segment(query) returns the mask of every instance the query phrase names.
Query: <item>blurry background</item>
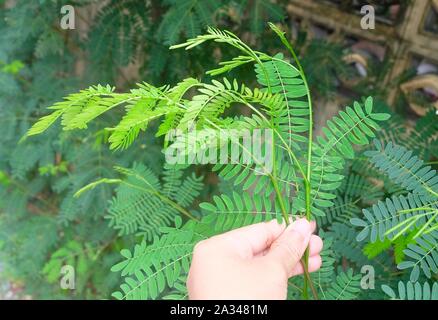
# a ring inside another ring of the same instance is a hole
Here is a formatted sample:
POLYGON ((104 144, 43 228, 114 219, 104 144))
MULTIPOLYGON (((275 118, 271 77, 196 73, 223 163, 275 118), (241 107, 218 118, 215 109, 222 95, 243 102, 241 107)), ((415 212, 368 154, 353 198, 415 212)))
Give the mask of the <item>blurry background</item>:
MULTIPOLYGON (((0 298, 108 298, 120 280, 108 270, 119 258, 119 248, 132 246, 136 241, 135 235, 119 236, 109 227, 105 217, 114 190, 105 184, 79 198, 73 198, 74 191, 101 177, 113 177, 113 165, 131 166, 134 161, 145 163, 158 173, 164 160, 161 153, 162 141, 145 133, 129 150, 122 152, 110 152, 106 145, 107 131, 96 131, 112 121, 106 116, 94 130, 64 133, 55 127, 45 134, 18 144, 20 138, 37 118, 47 113, 45 108, 69 93, 100 83, 115 85, 120 91, 127 90, 140 80, 158 85, 175 83, 187 76, 206 78, 204 72, 235 53, 228 48, 209 44, 188 52, 182 50, 168 51, 170 45, 201 33, 207 25, 225 28, 235 33, 257 50, 271 52, 282 50, 281 45, 266 26, 268 21, 279 23, 287 32, 298 51, 311 85, 316 107, 316 131, 330 117, 353 100, 370 95, 377 101, 377 107, 394 113, 393 120, 385 131, 388 140, 394 140, 416 151, 427 162, 436 163, 438 152, 437 138, 438 120, 435 113, 438 108, 438 0, 389 1, 233 0, 88 0, 66 1, 42 0, 0 0, 0 298), (62 290, 59 285, 59 269, 64 264, 75 265, 77 275, 76 290, 62 290), (376 13, 375 30, 361 29, 361 7, 367 4, 373 5, 376 13), (60 24, 62 6, 69 4, 75 8, 75 30, 63 30, 60 24)), ((214 175, 206 174, 202 200, 208 199, 221 187, 214 175)), ((255 83, 252 68, 244 68, 228 77, 238 77, 249 85, 255 83)))

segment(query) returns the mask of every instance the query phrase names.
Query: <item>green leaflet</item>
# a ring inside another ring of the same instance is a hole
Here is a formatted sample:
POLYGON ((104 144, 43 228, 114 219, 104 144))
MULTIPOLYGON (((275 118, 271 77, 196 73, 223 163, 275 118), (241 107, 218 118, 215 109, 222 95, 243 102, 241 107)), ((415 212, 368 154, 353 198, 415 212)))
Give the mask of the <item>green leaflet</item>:
POLYGON ((356 298, 361 289, 360 288, 360 280, 362 276, 359 274, 354 275, 352 269, 350 269, 346 272, 342 272, 337 276, 335 280, 330 287, 325 293, 324 300, 350 300, 356 298))
POLYGON ((313 279, 319 288, 320 291, 324 292, 333 280, 336 274, 335 269, 335 264, 337 260, 335 256, 333 245, 333 238, 328 233, 320 232, 319 236, 323 239, 324 245, 323 249, 321 252, 322 265, 320 269, 314 273, 311 274, 312 279, 313 279))
POLYGON ((362 252, 363 248, 362 244, 355 241, 355 230, 347 225, 335 222, 329 229, 329 233, 332 237, 334 239, 332 247, 338 255, 344 257, 350 261, 354 262, 358 265, 365 265, 369 263, 368 259, 362 252))
POLYGON ((415 155, 404 147, 395 145, 390 142, 384 147, 377 139, 374 143, 377 149, 376 151, 369 151, 364 154, 370 157, 371 162, 379 169, 387 174, 389 178, 407 190, 420 195, 425 196, 438 197, 438 176, 435 170, 432 170, 430 166, 423 166, 424 162, 415 155))
POLYGON ((398 284, 397 292, 387 285, 382 285, 382 289, 391 299, 408 300, 438 300, 438 282, 434 282, 431 286, 427 281, 422 285, 418 282, 414 283, 410 282, 405 283, 401 281, 398 284))
POLYGON ((412 230, 419 225, 425 224, 428 219, 431 215, 430 210, 424 209, 429 206, 435 209, 438 204, 438 199, 430 203, 420 196, 410 193, 406 196, 395 196, 388 198, 384 201, 380 201, 369 209, 363 209, 364 219, 358 218, 352 218, 351 223, 356 226, 363 228, 357 237, 357 241, 361 241, 368 237, 370 238, 371 242, 375 242, 378 238, 383 241, 386 235, 390 238, 394 237, 399 229, 390 230, 402 223, 406 223, 410 218, 414 218, 415 222, 410 225, 406 225, 406 231, 412 230))
POLYGON ((67 129, 81 128, 85 127, 85 123, 78 122, 76 119, 85 109, 89 108, 93 109, 97 104, 98 100, 95 98, 105 95, 110 95, 115 89, 111 87, 98 85, 81 91, 78 93, 74 93, 66 97, 65 101, 56 103, 48 109, 55 110, 55 111, 49 115, 43 117, 30 128, 26 136, 30 136, 39 134, 47 130, 58 118, 62 116, 62 125, 67 129))
POLYGON ((380 201, 370 209, 364 209, 363 212, 366 220, 354 217, 351 221, 352 224, 363 228, 356 238, 361 241, 370 235, 371 242, 376 241, 378 237, 382 242, 386 235, 391 239, 396 238, 416 228, 419 229, 414 238, 433 230, 436 223, 438 199, 435 193, 437 178, 435 171, 430 169, 430 167, 422 167, 423 161, 420 160, 404 147, 394 146, 391 142, 385 147, 377 140, 374 141, 377 151, 367 151, 365 154, 371 158, 371 162, 377 167, 387 173, 390 179, 399 184, 408 191, 413 191, 406 196, 393 196, 391 199, 387 198, 384 202, 380 201))
POLYGON ((353 145, 363 145, 368 143, 370 138, 374 137, 374 131, 380 128, 376 121, 383 121, 389 118, 388 114, 373 113, 372 109, 374 100, 370 97, 365 100, 365 108, 355 101, 354 108, 347 107, 345 112, 340 110, 339 116, 335 116, 332 120, 327 120, 327 127, 322 129, 326 137, 317 137, 318 144, 314 144, 313 152, 311 184, 312 188, 311 192, 312 196, 312 208, 315 215, 324 215, 322 210, 332 206, 333 202, 331 200, 335 198, 334 191, 341 186, 341 182, 343 175, 339 173, 344 168, 345 158, 349 159, 354 157, 354 152, 353 145))
MULTIPOLYGON (((438 213, 437 209, 438 199, 436 191, 438 178, 430 166, 423 166, 423 161, 404 147, 395 145, 390 142, 385 146, 375 139, 376 150, 365 153, 373 164, 388 175, 389 179, 409 191, 407 195, 394 196, 383 201, 379 201, 372 208, 363 210, 364 218, 355 217, 350 220, 352 224, 362 229, 357 236, 357 241, 362 241, 367 238, 372 242, 385 242, 389 245, 394 242, 398 270, 409 270, 411 283, 418 281, 421 274, 430 279, 438 270, 438 240, 437 221, 438 213)), ((431 294, 427 283, 423 289, 418 282, 413 286, 410 282, 407 287, 400 281, 399 286, 400 299, 404 299, 406 295, 410 299, 430 298, 431 294)), ((392 298, 396 297, 394 291, 386 285, 381 288, 392 298)))
POLYGON ((132 105, 128 105, 126 114, 115 128, 109 129, 112 133, 109 139, 110 147, 112 149, 125 149, 134 142, 141 130, 145 130, 149 122, 158 117, 162 116, 165 111, 159 110, 153 110, 154 104, 153 100, 146 98, 135 101, 132 105))
POLYGON ((272 203, 265 198, 258 196, 250 197, 246 192, 241 196, 237 193, 233 192, 232 199, 230 196, 223 194, 220 196, 214 196, 214 205, 210 203, 204 203, 199 206, 208 212, 212 212, 219 215, 218 216, 215 226, 215 230, 233 229, 241 226, 248 225, 251 221, 258 222, 275 219, 281 221, 281 212, 279 207, 272 208, 272 203))
POLYGON ((203 186, 199 178, 190 175, 182 180, 182 172, 176 168, 168 167, 165 169, 163 183, 158 178, 151 170, 140 164, 136 164, 132 169, 117 168, 127 177, 123 180, 121 180, 120 185, 116 190, 116 196, 111 200, 109 208, 109 213, 106 217, 112 227, 119 231, 120 234, 129 234, 133 233, 142 234, 149 240, 159 233, 160 226, 169 226, 174 220, 175 216, 179 216, 181 213, 175 205, 183 207, 189 207, 203 186))
POLYGON ((170 9, 165 14, 158 28, 158 37, 165 40, 165 44, 173 44, 177 42, 181 33, 185 33, 186 37, 191 37, 195 36, 201 32, 201 30, 213 22, 212 18, 221 5, 221 1, 211 0, 168 0, 167 3, 172 5, 170 9))
POLYGON ((417 242, 408 244, 406 249, 403 251, 405 255, 404 260, 397 265, 398 269, 404 270, 405 269, 411 269, 410 278, 411 282, 417 281, 421 271, 427 278, 431 279, 432 275, 438 273, 438 231, 434 231, 429 234, 425 234, 415 240, 417 242))
POLYGON ((307 90, 302 79, 299 71, 284 59, 282 54, 276 54, 271 61, 263 62, 262 65, 256 65, 256 71, 258 83, 265 87, 267 91, 269 91, 274 94, 278 94, 282 96, 285 102, 281 109, 275 111, 275 121, 281 132, 285 135, 288 146, 299 149, 297 142, 305 142, 306 140, 301 134, 310 130, 309 110, 309 106, 306 100, 302 100, 303 96, 307 98, 307 90))

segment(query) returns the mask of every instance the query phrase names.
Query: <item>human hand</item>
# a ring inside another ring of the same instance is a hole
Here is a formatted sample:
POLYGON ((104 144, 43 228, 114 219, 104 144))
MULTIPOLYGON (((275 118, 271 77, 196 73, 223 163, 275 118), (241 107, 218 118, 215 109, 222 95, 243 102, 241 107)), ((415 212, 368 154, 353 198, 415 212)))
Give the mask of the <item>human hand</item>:
POLYGON ((315 230, 316 224, 305 219, 299 219, 292 223, 286 228, 285 224, 280 224, 275 220, 243 227, 202 241, 195 246, 192 262, 189 272, 187 283, 189 299, 243 299, 247 300, 266 299, 286 299, 288 278, 303 273, 303 267, 300 260, 309 244, 309 273, 318 270, 322 262, 320 254, 323 246, 321 238, 312 234, 315 230))

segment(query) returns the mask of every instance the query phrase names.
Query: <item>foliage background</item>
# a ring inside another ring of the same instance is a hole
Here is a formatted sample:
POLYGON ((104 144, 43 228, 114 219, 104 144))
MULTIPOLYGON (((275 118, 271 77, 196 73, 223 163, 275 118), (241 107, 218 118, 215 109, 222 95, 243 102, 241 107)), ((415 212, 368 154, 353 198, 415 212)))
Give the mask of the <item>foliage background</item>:
MULTIPOLYGON (((325 123, 327 101, 334 101, 342 95, 344 100, 359 98, 363 95, 374 95, 381 110, 396 110, 395 118, 387 132, 397 137, 399 143, 413 149, 427 161, 437 161, 437 140, 433 136, 438 127, 432 111, 421 120, 409 113, 405 97, 400 96, 392 107, 384 103, 388 91, 378 85, 390 61, 379 62, 370 69, 370 73, 345 94, 341 79, 354 78, 356 70, 342 59, 350 51, 344 43, 306 38, 307 30, 294 28, 286 13, 287 1, 244 0, 162 0, 52 1, 0 0, 0 259, 0 282, 10 284, 19 297, 45 298, 108 298, 121 282, 118 275, 108 270, 120 260, 119 250, 136 244, 138 237, 131 235, 120 235, 108 226, 108 206, 115 189, 103 184, 78 199, 72 196, 81 187, 102 177, 116 177, 113 166, 131 167, 135 163, 144 163, 156 174, 160 174, 163 166, 162 141, 146 133, 130 148, 122 153, 109 151, 105 144, 109 135, 101 128, 113 121, 108 115, 81 132, 62 132, 55 127, 45 134, 19 144, 20 139, 35 120, 47 112, 45 108, 68 94, 98 83, 116 85, 120 91, 131 87, 138 81, 146 81, 158 85, 167 83, 174 84, 185 77, 206 78, 204 72, 235 53, 209 45, 191 51, 169 51, 168 46, 201 33, 208 24, 231 30, 260 51, 277 52, 281 45, 272 35, 266 33, 268 21, 276 22, 294 30, 295 41, 317 102, 318 123, 325 123), (60 267, 66 263, 76 266, 77 279, 76 290, 60 290, 58 279, 60 267), (76 30, 60 29, 60 8, 68 3, 76 8, 76 30)), ((350 258, 339 266, 362 265, 368 259, 355 242, 348 246, 354 236, 341 239, 353 229, 334 210, 321 225, 337 220, 328 231, 333 234, 335 248, 350 258)), ((228 186, 219 182, 217 176, 197 168, 197 174, 204 174, 204 185, 195 204, 209 199, 228 186)), ((370 200, 365 199, 364 206, 390 195, 400 193, 390 182, 384 181, 370 200)), ((243 69, 230 75, 250 84, 253 77, 252 69, 243 69)), ((363 169, 367 164, 359 161, 351 165, 355 174, 364 177, 373 173, 363 169)), ((343 197, 360 196, 346 187, 343 197)))

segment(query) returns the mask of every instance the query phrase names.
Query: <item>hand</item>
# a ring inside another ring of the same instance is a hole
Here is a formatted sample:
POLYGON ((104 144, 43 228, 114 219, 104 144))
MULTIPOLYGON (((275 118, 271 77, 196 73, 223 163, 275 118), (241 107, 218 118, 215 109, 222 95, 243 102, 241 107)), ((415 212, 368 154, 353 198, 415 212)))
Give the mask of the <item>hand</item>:
POLYGON ((318 270, 322 263, 320 253, 323 246, 321 238, 312 234, 315 230, 316 224, 305 219, 299 219, 292 223, 286 228, 285 224, 280 224, 275 220, 243 227, 199 242, 195 247, 187 282, 188 291, 190 299, 241 299, 249 300, 260 299, 286 299, 288 278, 303 273, 303 267, 300 261, 308 245, 310 246, 309 263, 309 273, 318 270))

